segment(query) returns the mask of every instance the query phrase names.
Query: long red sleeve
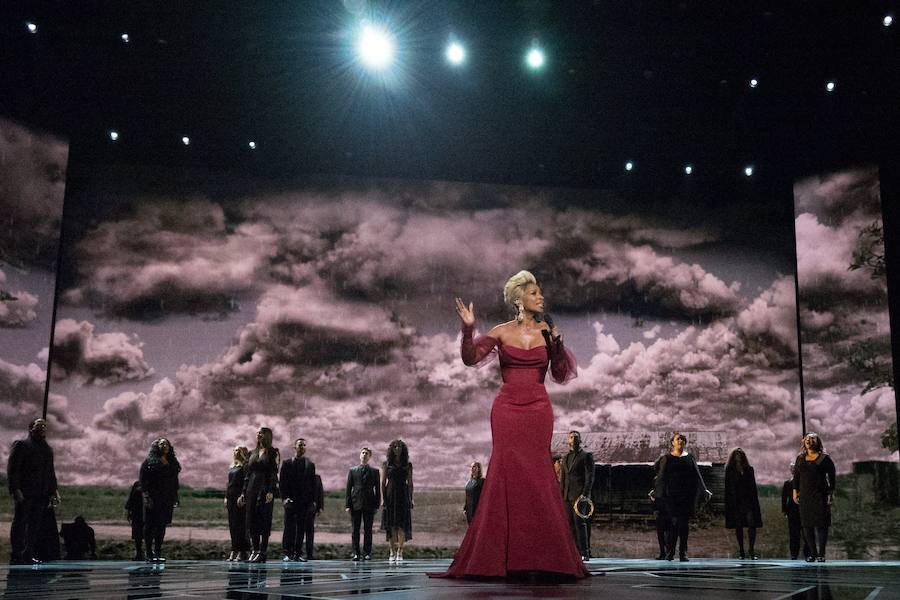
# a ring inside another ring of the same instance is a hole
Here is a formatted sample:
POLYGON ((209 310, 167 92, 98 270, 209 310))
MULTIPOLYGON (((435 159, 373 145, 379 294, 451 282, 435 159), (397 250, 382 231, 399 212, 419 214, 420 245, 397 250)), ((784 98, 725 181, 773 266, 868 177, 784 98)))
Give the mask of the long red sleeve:
POLYGON ((553 381, 560 384, 564 384, 577 377, 577 363, 575 357, 568 349, 564 347, 561 337, 554 339, 550 339, 548 346, 548 353, 550 361, 550 370, 553 381))
POLYGON ((468 366, 474 366, 488 358, 496 346, 498 341, 494 338, 489 336, 479 336, 473 340, 474 326, 469 326, 463 325, 462 330, 461 351, 461 357, 464 364, 468 366))

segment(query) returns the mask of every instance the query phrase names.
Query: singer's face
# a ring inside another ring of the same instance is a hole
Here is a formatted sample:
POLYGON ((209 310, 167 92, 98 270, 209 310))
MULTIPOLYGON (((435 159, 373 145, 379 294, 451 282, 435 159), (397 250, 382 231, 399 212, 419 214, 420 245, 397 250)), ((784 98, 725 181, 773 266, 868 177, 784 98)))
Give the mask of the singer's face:
POLYGON ((539 286, 535 284, 528 284, 525 288, 524 292, 521 298, 524 310, 534 313, 544 313, 544 299, 539 286))

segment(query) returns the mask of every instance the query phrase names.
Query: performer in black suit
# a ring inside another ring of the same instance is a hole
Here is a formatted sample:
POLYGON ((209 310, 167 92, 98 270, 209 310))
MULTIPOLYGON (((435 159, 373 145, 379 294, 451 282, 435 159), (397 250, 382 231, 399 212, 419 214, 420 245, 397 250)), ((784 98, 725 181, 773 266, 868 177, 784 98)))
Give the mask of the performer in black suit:
POLYGON ((247 447, 238 446, 233 449, 233 460, 227 476, 226 496, 224 502, 227 513, 231 544, 231 551, 227 560, 231 561, 246 560, 250 545, 247 529, 246 506, 238 500, 242 493, 247 472, 247 465, 250 453, 247 447))
POLYGON ((127 514, 127 520, 131 524, 132 534, 132 539, 135 546, 135 555, 133 560, 138 561, 144 561, 143 532, 144 523, 143 518, 143 498, 140 485, 140 481, 135 481, 132 486, 125 507, 127 514))
POLYGON ((789 532, 789 544, 790 556, 792 560, 796 560, 799 556, 801 541, 803 542, 803 547, 804 557, 812 555, 808 545, 802 535, 799 508, 798 504, 793 501, 793 478, 795 469, 793 461, 790 465, 791 479, 786 480, 783 485, 781 503, 782 512, 787 519, 789 532))
POLYGON ((560 484, 573 536, 583 560, 588 560, 590 556, 590 520, 582 518, 575 514, 574 508, 575 502, 582 498, 589 499, 592 491, 594 474, 594 463, 592 454, 581 449, 581 437, 579 432, 571 431, 568 435, 568 442, 570 450, 563 458, 560 484))
POLYGON ((164 562, 165 558, 161 554, 161 549, 164 539, 167 525, 172 522, 173 512, 178 503, 179 475, 181 468, 172 445, 167 438, 159 437, 151 443, 147 459, 142 463, 139 473, 139 480, 143 498, 144 520, 144 540, 146 547, 146 561, 151 562, 164 562))
POLYGON ((43 419, 35 419, 29 426, 28 438, 14 442, 9 456, 7 470, 9 491, 14 500, 14 514, 10 532, 11 544, 11 564, 28 564, 42 562, 36 556, 36 546, 40 539, 41 525, 47 507, 60 501, 54 465, 53 452, 46 440, 47 421, 43 419))
POLYGON ((265 562, 267 557, 267 549, 272 523, 273 501, 277 488, 278 465, 280 458, 279 449, 272 447, 273 433, 269 427, 261 427, 257 434, 257 444, 248 461, 243 491, 238 500, 238 505, 246 505, 247 532, 249 534, 252 548, 249 562, 265 562))
MULTIPOLYGON (((315 464, 305 457, 306 445, 305 439, 299 438, 294 442, 295 457, 285 460, 281 467, 279 479, 281 495, 284 507, 283 561, 304 561, 308 560, 301 555, 304 539, 310 520, 314 519, 316 508, 316 493, 315 464)), ((309 548, 307 548, 307 558, 309 554, 309 548)))
POLYGON ((362 556, 363 560, 371 560, 373 533, 373 525, 374 515, 381 503, 381 488, 379 480, 379 471, 368 464, 372 455, 371 449, 363 446, 359 455, 360 464, 351 468, 348 473, 346 489, 346 504, 345 511, 350 513, 352 522, 352 544, 353 550, 352 561, 360 561, 360 526, 363 525, 363 549, 362 556))
POLYGON ((324 509, 324 489, 321 476, 317 474, 315 476, 315 511, 311 513, 307 521, 305 531, 306 557, 309 561, 314 559, 314 545, 315 523, 316 517, 322 513, 324 509))
POLYGON ((484 479, 482 475, 482 466, 480 462, 472 462, 470 469, 470 477, 465 489, 465 504, 463 508, 467 519, 467 523, 471 523, 475 516, 480 496, 484 483, 484 479))

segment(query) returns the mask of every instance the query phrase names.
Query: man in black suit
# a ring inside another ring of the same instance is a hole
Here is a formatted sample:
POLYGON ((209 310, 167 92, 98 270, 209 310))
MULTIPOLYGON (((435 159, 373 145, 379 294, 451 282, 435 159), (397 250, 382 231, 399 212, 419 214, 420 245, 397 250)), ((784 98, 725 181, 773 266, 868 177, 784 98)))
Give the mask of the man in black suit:
POLYGON ((315 492, 314 496, 316 505, 316 508, 307 521, 305 534, 306 538, 306 556, 307 560, 314 560, 314 545, 315 523, 316 517, 322 513, 324 509, 324 488, 320 475, 315 474, 315 492))
POLYGON ((346 492, 346 506, 345 511, 351 513, 352 525, 352 539, 353 553, 352 560, 357 562, 360 558, 360 527, 362 522, 364 531, 363 552, 363 560, 371 560, 373 533, 372 532, 374 515, 381 503, 381 489, 378 470, 368 465, 372 452, 368 447, 362 447, 359 456, 360 464, 351 468, 348 473, 346 492))
POLYGON ((579 517, 574 510, 574 504, 581 499, 590 499, 593 485, 594 471, 594 463, 592 454, 582 449, 580 433, 572 430, 568 435, 568 442, 570 450, 563 458, 561 466, 561 477, 560 484, 574 539, 583 559, 587 561, 590 557, 590 520, 579 517))
POLYGON ((305 535, 310 520, 314 519, 317 508, 316 503, 316 476, 314 463, 305 457, 306 445, 305 439, 299 438, 294 442, 295 457, 285 460, 282 464, 279 477, 280 490, 284 508, 283 561, 307 561, 301 554, 305 535))
POLYGON ((790 463, 790 470, 792 477, 784 482, 782 492, 782 499, 781 504, 783 513, 787 519, 789 532, 789 547, 791 559, 795 561, 798 557, 802 540, 803 544, 804 558, 812 554, 805 539, 802 535, 800 518, 799 507, 792 499, 793 487, 794 463, 790 463))
POLYGON ((27 438, 13 443, 9 457, 7 470, 9 491, 14 500, 14 514, 10 532, 11 544, 11 564, 28 564, 41 562, 36 556, 36 546, 40 539, 41 530, 40 526, 48 506, 59 503, 59 497, 52 450, 46 441, 47 420, 40 418, 31 422, 27 438))

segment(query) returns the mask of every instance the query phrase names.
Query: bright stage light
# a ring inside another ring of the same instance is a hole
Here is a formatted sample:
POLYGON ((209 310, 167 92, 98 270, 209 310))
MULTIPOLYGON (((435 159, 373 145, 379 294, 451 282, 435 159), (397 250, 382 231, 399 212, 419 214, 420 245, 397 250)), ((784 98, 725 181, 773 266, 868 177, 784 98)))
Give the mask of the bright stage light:
POLYGON ((745 166, 744 171, 745 176, 750 177, 753 175, 754 171, 754 167, 752 165, 749 165, 745 166))
POLYGON ((445 53, 446 59, 453 65, 460 65, 465 61, 466 55, 465 48, 457 42, 453 42, 448 45, 445 53))
POLYGON ((826 85, 826 90, 827 92, 831 92, 835 91, 836 85, 834 81, 828 81, 826 85))
POLYGON ((130 42, 130 38, 128 33, 122 33, 120 37, 121 41, 124 43, 128 43, 130 42))
POLYGON ((360 58, 365 65, 373 69, 379 70, 385 68, 390 65, 393 60, 394 52, 394 41, 392 36, 387 32, 381 29, 371 25, 366 25, 363 29, 358 42, 357 48, 360 58))
POLYGON ((255 150, 257 147, 257 145, 255 141, 250 141, 248 144, 249 149, 251 150, 255 150))
POLYGON ((114 130, 110 130, 108 133, 109 137, 111 141, 117 141, 119 137, 119 133, 118 132, 114 130))
POLYGON ((545 63, 545 56, 542 50, 537 47, 533 47, 528 52, 526 56, 526 63, 532 70, 537 70, 543 67, 545 63))
POLYGON ((38 30, 38 26, 34 23, 32 22, 26 22, 26 27, 28 31, 32 34, 36 34, 38 30))
POLYGON ((756 78, 750 79, 749 84, 749 85, 751 88, 755 88, 758 86, 759 82, 756 78))
POLYGON ((685 165, 684 170, 685 174, 690 175, 692 174, 693 170, 693 166, 689 164, 687 165, 685 165))
POLYGON ((632 171, 634 167, 634 163, 631 161, 627 161, 625 164, 625 170, 628 171, 632 171))
POLYGON ((892 25, 893 19, 892 15, 886 15, 883 19, 883 24, 885 27, 889 27, 892 25))
POLYGON ((190 138, 187 136, 183 136, 181 139, 183 145, 188 146, 190 143, 190 138))

